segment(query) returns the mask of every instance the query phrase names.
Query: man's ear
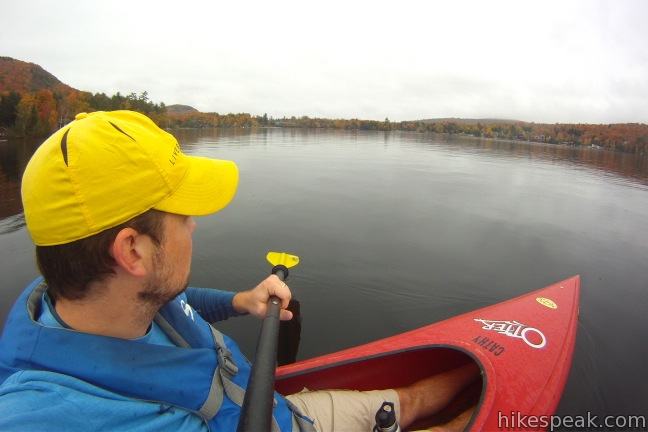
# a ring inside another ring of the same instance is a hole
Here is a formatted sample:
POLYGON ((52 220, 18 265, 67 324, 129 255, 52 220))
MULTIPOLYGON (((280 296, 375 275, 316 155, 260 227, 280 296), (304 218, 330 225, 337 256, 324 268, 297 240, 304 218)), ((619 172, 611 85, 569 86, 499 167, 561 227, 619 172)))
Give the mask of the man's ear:
POLYGON ((118 267, 133 276, 140 277, 145 276, 149 271, 149 263, 154 250, 154 245, 149 237, 141 234, 132 228, 123 228, 116 236, 111 248, 110 252, 118 267))

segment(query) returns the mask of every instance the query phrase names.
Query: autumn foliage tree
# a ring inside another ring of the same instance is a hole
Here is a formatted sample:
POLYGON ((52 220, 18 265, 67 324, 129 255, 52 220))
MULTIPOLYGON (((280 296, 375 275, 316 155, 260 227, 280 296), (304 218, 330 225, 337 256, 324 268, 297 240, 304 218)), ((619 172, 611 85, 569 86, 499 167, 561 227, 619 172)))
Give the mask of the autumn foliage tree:
POLYGON ((147 92, 143 92, 138 95, 134 92, 125 97, 118 93, 110 97, 102 93, 92 93, 76 91, 64 92, 56 92, 46 89, 42 89, 35 92, 28 92, 20 94, 16 92, 11 92, 0 94, 0 125, 16 136, 46 136, 72 120, 78 112, 89 112, 101 110, 113 110, 126 109, 138 111, 148 115, 159 124, 165 123, 165 104, 156 104, 149 100, 147 92))

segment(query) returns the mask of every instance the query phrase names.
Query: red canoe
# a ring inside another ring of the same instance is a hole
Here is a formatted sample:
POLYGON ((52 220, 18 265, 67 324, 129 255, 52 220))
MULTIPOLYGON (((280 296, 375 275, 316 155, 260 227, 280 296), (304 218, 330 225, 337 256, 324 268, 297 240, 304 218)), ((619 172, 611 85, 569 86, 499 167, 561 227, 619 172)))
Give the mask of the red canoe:
MULTIPOLYGON (((571 365, 577 327, 580 278, 575 276, 558 283, 522 296, 411 331, 360 346, 281 367, 277 371, 276 390, 284 394, 296 393, 306 387, 310 389, 349 389, 364 390, 401 387, 423 378, 457 367, 471 361, 477 362, 482 372, 481 384, 463 396, 463 404, 478 404, 466 430, 508 430, 514 429, 515 415, 546 416, 553 414, 560 399, 571 365), (512 412, 516 414, 507 420, 500 419, 512 412)), ((425 427, 444 421, 442 413, 415 427, 425 427)), ((451 406, 445 416, 453 415, 451 406)))

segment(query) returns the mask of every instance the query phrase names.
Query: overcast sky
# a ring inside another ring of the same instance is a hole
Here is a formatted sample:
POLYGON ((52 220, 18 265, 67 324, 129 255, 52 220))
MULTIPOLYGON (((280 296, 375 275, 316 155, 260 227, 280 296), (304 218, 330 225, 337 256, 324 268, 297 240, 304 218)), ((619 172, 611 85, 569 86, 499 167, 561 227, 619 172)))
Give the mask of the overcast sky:
POLYGON ((4 1, 0 9, 0 55, 37 63, 69 85, 82 90, 109 93, 147 90, 155 102, 189 104, 203 111, 265 113, 274 116, 310 116, 402 120, 440 117, 503 118, 542 122, 648 122, 648 1, 519 1, 293 1, 105 1, 4 1))

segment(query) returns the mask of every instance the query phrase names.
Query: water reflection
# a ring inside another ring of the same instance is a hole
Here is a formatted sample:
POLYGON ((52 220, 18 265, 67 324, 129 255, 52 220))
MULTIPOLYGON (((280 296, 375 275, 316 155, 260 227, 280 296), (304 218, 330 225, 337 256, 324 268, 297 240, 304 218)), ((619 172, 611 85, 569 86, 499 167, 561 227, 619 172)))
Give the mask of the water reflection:
POLYGON ((6 217, 0 219, 0 235, 5 234, 11 233, 19 230, 26 225, 24 215, 21 211, 20 213, 6 217))
MULTIPOLYGON (((199 154, 211 149, 233 147, 239 148, 253 147, 258 150, 274 141, 281 141, 284 146, 297 147, 327 144, 330 150, 382 141, 384 150, 391 147, 407 148, 415 145, 419 150, 428 147, 432 150, 441 148, 450 154, 477 154, 481 156, 499 158, 504 157, 542 161, 547 163, 568 165, 578 168, 595 170, 611 177, 621 177, 640 187, 648 186, 648 157, 584 147, 481 139, 470 137, 395 131, 386 132, 304 129, 265 128, 261 129, 182 129, 170 131, 178 138, 187 154, 199 154)), ((43 139, 11 139, 0 143, 0 233, 18 230, 24 225, 24 220, 17 216, 21 214, 20 184, 22 173, 29 159, 43 139)))
POLYGON ((632 154, 615 152, 587 147, 476 138, 466 136, 393 131, 389 132, 357 131, 310 129, 278 129, 267 128, 254 130, 244 129, 183 130, 173 132, 188 153, 196 153, 215 147, 266 145, 273 140, 280 141, 289 147, 308 146, 327 143, 339 146, 373 143, 380 139, 386 148, 393 146, 407 147, 413 145, 441 147, 450 152, 461 153, 476 153, 485 156, 514 158, 545 161, 551 163, 579 166, 624 177, 648 185, 648 157, 632 154))
POLYGON ((403 133, 409 140, 422 144, 442 145, 449 150, 464 152, 474 152, 484 156, 500 157, 504 156, 522 159, 539 160, 552 163, 579 166, 617 175, 641 182, 648 185, 648 157, 638 155, 608 151, 589 147, 560 145, 514 141, 505 141, 461 136, 403 133))

